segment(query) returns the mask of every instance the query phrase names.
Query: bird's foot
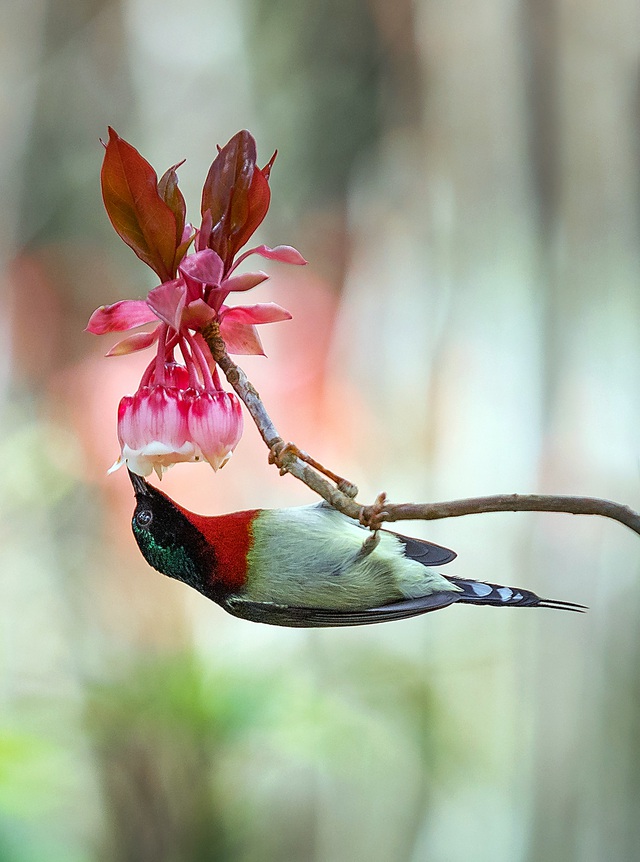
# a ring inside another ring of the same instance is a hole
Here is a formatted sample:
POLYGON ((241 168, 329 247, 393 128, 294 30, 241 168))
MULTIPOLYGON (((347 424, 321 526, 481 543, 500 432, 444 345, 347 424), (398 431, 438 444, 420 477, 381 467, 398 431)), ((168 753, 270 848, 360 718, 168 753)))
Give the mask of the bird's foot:
POLYGON ((376 549, 380 541, 379 530, 374 531, 369 533, 367 537, 362 544, 362 545, 357 554, 358 559, 364 559, 376 549))
POLYGON ((335 483, 338 489, 352 500, 358 495, 358 488, 352 483, 334 473, 291 442, 286 443, 279 437, 270 447, 269 458, 269 463, 274 464, 278 467, 281 476, 288 471, 288 467, 294 459, 299 459, 335 483))
POLYGON ((386 492, 380 492, 372 506, 361 507, 359 516, 359 520, 362 525, 369 528, 372 532, 374 536, 381 527, 384 520, 388 514, 384 509, 386 498, 386 492))
POLYGON ((382 524, 382 519, 385 514, 384 509, 384 505, 386 501, 386 495, 383 491, 376 499, 373 505, 368 507, 361 507, 359 519, 362 525, 369 528, 371 532, 367 536, 357 554, 358 559, 363 559, 373 552, 378 545, 380 541, 379 531, 382 524))

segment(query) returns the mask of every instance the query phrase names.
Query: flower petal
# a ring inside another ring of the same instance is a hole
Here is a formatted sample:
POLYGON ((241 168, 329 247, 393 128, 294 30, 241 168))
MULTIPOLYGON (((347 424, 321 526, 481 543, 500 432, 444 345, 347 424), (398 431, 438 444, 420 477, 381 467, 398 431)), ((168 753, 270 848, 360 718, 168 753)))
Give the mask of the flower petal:
POLYGON ((265 245, 262 245, 245 251, 234 263, 233 270, 245 259, 252 254, 257 254, 265 258, 285 263, 296 265, 306 265, 307 261, 303 257, 295 248, 285 245, 280 245, 272 248, 265 245))
POLYGON ((215 470, 224 465, 242 436, 243 428, 243 416, 239 400, 235 394, 223 391, 197 393, 191 390, 188 424, 190 440, 201 452, 203 456, 215 470))
POLYGON ((187 289, 183 279, 176 279, 164 283, 149 292, 147 301, 149 306, 158 318, 176 330, 180 329, 183 310, 185 306, 187 289))
POLYGON ((124 462, 132 472, 142 476, 148 476, 154 469, 160 480, 163 473, 176 463, 193 462, 201 460, 202 456, 192 443, 186 443, 178 450, 174 450, 160 444, 153 443, 141 449, 132 449, 125 444, 120 457, 108 472, 115 472, 124 462))
POLYGON ((260 271, 245 273, 225 279, 222 285, 227 292, 236 291, 245 291, 251 289, 269 278, 267 273, 260 271))
POLYGON ((215 310, 201 299, 197 299, 187 305, 182 315, 182 323, 183 327, 189 327, 193 329, 199 329, 216 316, 215 310))
POLYGON ((149 332, 135 334, 124 339, 118 342, 105 354, 107 357, 125 355, 150 347, 157 339, 159 334, 159 327, 156 327, 153 331, 149 332))
MULTIPOLYGON (((156 385, 149 387, 142 387, 132 396, 126 396, 121 399, 118 409, 118 436, 122 452, 121 457, 126 461, 140 457, 152 460, 144 467, 148 472, 141 474, 147 476, 153 466, 153 460, 165 467, 175 462, 195 459, 196 449, 189 436, 188 423, 189 403, 184 398, 180 390, 162 385, 156 385)), ((141 472, 132 467, 134 472, 141 472)))
POLYGON ((244 324, 261 324, 281 321, 291 319, 292 315, 285 309, 275 303, 260 303, 250 306, 238 306, 230 307, 222 306, 219 316, 221 321, 231 320, 244 324))
POLYGON ((207 248, 189 255, 181 263, 179 269, 190 288, 190 298, 194 299, 201 294, 204 286, 216 286, 220 284, 223 274, 223 262, 217 253, 211 249, 207 248))
POLYGON ((254 325, 240 323, 232 319, 225 318, 221 321, 220 328, 221 335, 229 353, 245 355, 265 355, 257 330, 254 325))
POLYGON ((90 318, 85 331, 100 335, 109 332, 128 330, 156 320, 155 315, 145 300, 123 300, 108 306, 102 306, 95 310, 90 318))
MULTIPOLYGON (((107 471, 107 474, 111 474, 118 470, 125 464, 125 460, 123 459, 121 454, 117 459, 111 466, 107 471)), ((136 472, 135 470, 131 472, 136 472)))

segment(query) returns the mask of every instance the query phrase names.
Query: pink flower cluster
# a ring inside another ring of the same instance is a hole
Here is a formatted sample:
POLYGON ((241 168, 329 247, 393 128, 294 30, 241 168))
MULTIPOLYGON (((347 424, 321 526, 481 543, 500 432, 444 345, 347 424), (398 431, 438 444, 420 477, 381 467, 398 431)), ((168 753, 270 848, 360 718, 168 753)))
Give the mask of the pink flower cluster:
POLYGON ((238 396, 222 389, 216 365, 199 330, 216 319, 229 353, 260 354, 264 353, 255 325, 289 319, 291 314, 273 302, 231 307, 224 303, 230 293, 248 291, 269 277, 261 271, 238 274, 234 271, 251 254, 286 263, 301 265, 307 261, 291 246, 257 246, 236 257, 236 253, 262 221, 270 203, 268 180, 273 158, 263 170, 255 165, 255 143, 248 132, 240 132, 220 151, 209 172, 203 191, 201 228, 195 231, 185 220, 185 207, 173 167, 159 181, 151 166, 111 129, 102 172, 102 188, 106 209, 117 232, 158 275, 162 283, 151 290, 145 300, 126 300, 98 308, 92 315, 86 329, 95 334, 126 331, 155 321, 155 329, 127 336, 110 350, 107 356, 124 355, 158 344, 156 355, 143 374, 136 394, 122 398, 118 412, 118 436, 122 453, 111 470, 126 464, 131 471, 147 477, 154 469, 160 478, 165 469, 179 462, 206 460, 215 470, 225 464, 242 436, 243 418, 238 396), (195 253, 186 254, 195 239, 195 253))
POLYGON ((179 462, 206 460, 216 470, 226 463, 242 435, 243 419, 239 401, 235 395, 212 386, 208 388, 190 386, 188 368, 168 361, 163 368, 164 380, 147 385, 143 381, 136 393, 121 400, 118 412, 118 435, 121 447, 121 455, 112 470, 126 463, 131 471, 146 476, 155 468, 160 477, 163 470, 179 462))

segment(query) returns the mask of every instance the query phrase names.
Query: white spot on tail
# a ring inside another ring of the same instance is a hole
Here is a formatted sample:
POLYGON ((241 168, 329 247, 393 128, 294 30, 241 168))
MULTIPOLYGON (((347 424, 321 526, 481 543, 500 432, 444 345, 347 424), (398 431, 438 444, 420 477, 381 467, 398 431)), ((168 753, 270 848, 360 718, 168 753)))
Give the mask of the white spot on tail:
POLYGON ((513 595, 513 590, 507 587, 500 587, 496 589, 503 602, 507 602, 512 599, 513 595))
POLYGON ((469 585, 474 593, 479 597, 484 597, 488 595, 492 592, 492 588, 488 585, 483 583, 471 582, 469 585))

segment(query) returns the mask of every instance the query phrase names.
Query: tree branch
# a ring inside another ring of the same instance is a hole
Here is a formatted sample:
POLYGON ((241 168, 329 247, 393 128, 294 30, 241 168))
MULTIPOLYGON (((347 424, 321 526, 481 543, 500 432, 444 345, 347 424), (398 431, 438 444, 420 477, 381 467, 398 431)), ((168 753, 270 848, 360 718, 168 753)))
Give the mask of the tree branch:
POLYGON ((223 371, 228 381, 247 408, 270 452, 269 460, 278 466, 281 474, 289 473, 300 480, 337 510, 375 530, 383 523, 404 520, 435 520, 474 514, 503 511, 535 511, 558 512, 580 515, 597 515, 618 521, 640 535, 640 514, 625 505, 603 499, 577 496, 508 494, 472 498, 443 502, 418 504, 410 503, 392 504, 386 502, 385 495, 381 494, 373 505, 363 506, 356 501, 357 489, 353 484, 338 476, 291 443, 285 443, 278 433, 259 395, 243 371, 228 355, 224 341, 221 336, 218 322, 214 320, 207 324, 201 331, 215 361, 223 371))
POLYGON ((579 515, 597 515, 616 520, 640 535, 640 514, 625 505, 604 499, 587 497, 573 496, 526 494, 504 494, 425 504, 389 504, 385 506, 385 521, 410 520, 435 520, 473 514, 506 511, 535 511, 558 512, 579 515))

